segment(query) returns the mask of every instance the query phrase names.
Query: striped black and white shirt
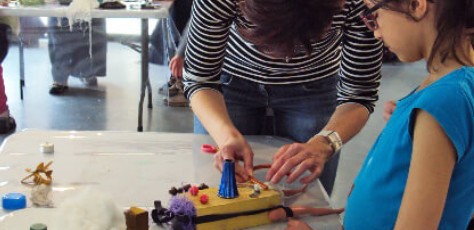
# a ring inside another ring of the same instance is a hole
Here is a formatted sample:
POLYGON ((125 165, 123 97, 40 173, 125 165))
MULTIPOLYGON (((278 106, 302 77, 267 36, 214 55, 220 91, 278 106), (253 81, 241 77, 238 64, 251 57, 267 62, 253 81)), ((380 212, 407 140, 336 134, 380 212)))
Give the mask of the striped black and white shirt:
POLYGON ((251 26, 241 13, 235 0, 195 0, 194 2, 189 30, 184 71, 185 94, 189 99, 196 92, 202 89, 208 89, 221 90, 219 82, 221 71, 261 84, 277 85, 298 84, 310 82, 339 74, 340 80, 337 87, 339 103, 354 102, 362 104, 371 112, 378 97, 378 90, 381 76, 380 72, 382 51, 382 43, 376 40, 373 35, 359 18, 360 13, 366 9, 363 0, 347 0, 341 13, 335 15, 330 30, 324 34, 323 38, 312 44, 313 49, 311 55, 297 54, 289 60, 273 58, 257 50, 255 46, 247 41, 239 35, 237 28, 251 26))

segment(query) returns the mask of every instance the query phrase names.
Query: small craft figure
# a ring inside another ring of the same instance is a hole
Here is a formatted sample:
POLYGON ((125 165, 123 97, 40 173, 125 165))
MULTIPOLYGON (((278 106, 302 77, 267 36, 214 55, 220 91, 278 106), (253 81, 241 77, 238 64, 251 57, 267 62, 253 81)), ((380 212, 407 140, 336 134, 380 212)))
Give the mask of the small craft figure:
POLYGON ((44 207, 52 207, 53 203, 51 198, 52 190, 52 170, 48 169, 52 162, 52 160, 45 165, 43 162, 38 165, 34 171, 28 168, 27 167, 26 171, 31 174, 21 180, 21 183, 31 185, 33 185, 33 189, 32 189, 30 198, 33 204, 37 206, 44 207), (33 180, 28 180, 29 178, 33 178, 33 180))
POLYGON ((53 170, 49 170, 48 167, 52 164, 52 160, 45 165, 42 161, 36 168, 37 169, 33 171, 29 168, 26 169, 26 173, 27 172, 31 174, 27 176, 21 180, 21 183, 26 184, 40 185, 41 184, 50 185, 52 182, 52 178, 51 173, 52 175, 53 170), (27 181, 27 180, 32 177, 33 177, 33 181, 27 181))

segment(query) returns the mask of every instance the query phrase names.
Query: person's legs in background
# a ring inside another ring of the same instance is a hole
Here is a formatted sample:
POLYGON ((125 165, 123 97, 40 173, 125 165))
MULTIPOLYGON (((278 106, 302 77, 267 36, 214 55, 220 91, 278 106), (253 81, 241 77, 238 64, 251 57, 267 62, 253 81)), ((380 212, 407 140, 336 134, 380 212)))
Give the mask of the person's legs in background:
MULTIPOLYGON (((190 17, 193 0, 175 0, 170 10, 170 18, 180 35, 182 36, 186 27, 188 21, 190 17)), ((187 105, 187 102, 184 97, 182 92, 179 89, 183 87, 181 81, 175 79, 175 76, 171 75, 167 83, 159 88, 158 93, 165 96, 172 97, 177 96, 174 98, 170 98, 164 102, 171 106, 175 106, 173 105, 180 106, 187 105), (172 103, 173 101, 177 101, 177 103, 172 103)), ((156 40, 163 34, 159 33, 160 25, 157 25, 154 32, 156 31, 157 33, 153 33, 151 40, 152 44, 158 45, 161 43, 156 40)), ((177 47, 180 41, 174 41, 177 47)), ((159 46, 155 50, 160 50, 159 46)), ((164 59, 163 57, 160 59, 164 59)), ((163 64, 165 64, 163 60, 163 64)))
POLYGON ((168 84, 174 80, 174 84, 171 85, 171 87, 168 87, 168 96, 165 100, 165 104, 167 104, 170 106, 188 106, 188 101, 184 94, 184 85, 182 81, 183 79, 183 70, 185 59, 185 50, 186 52, 188 30, 189 22, 185 28, 183 33, 180 39, 180 43, 176 50, 175 54, 170 61, 169 66, 171 73, 171 78, 168 84), (171 95, 172 90, 178 92, 174 95, 171 95))
MULTIPOLYGON (((167 41, 168 36, 162 36, 167 33, 170 32, 168 26, 174 25, 174 23, 170 16, 168 19, 160 19, 157 23, 150 37, 149 58, 149 62, 159 65, 168 65, 168 56, 175 55, 172 53, 170 53, 169 46, 169 42, 175 43, 174 46, 177 46, 178 41, 167 41)), ((158 90, 158 94, 169 97, 177 94, 178 90, 176 88, 170 89, 176 83, 176 79, 171 75, 170 76, 166 83, 161 86, 158 90)))
POLYGON ((97 85, 97 76, 106 76, 106 63, 107 41, 105 29, 105 19, 92 19, 92 41, 89 41, 89 27, 88 23, 75 23, 71 29, 67 18, 61 18, 60 25, 57 18, 49 18, 48 37, 48 41, 49 55, 52 67, 53 85, 50 90, 50 94, 57 95, 63 94, 68 88, 68 79, 70 75, 81 79, 86 86, 93 86, 97 85), (92 58, 89 54, 90 48, 92 48, 92 58), (92 47, 90 46, 90 42, 92 42, 92 47))
MULTIPOLYGON (((9 111, 7 103, 7 97, 5 93, 5 88, 3 76, 3 68, 0 64, 0 134, 4 134, 12 132, 16 127, 16 123, 13 117, 11 117, 9 111)), ((9 47, 8 38, 8 34, 9 26, 0 22, 0 63, 2 63, 8 52, 9 47)))
POLYGON ((106 74, 106 61, 107 45, 106 24, 105 19, 95 18, 91 22, 90 28, 87 22, 76 23, 73 28, 73 32, 77 35, 75 42, 78 44, 71 58, 72 66, 72 71, 71 75, 78 78, 87 86, 98 86, 97 77, 104 77, 106 74), (89 30, 92 29, 91 39, 89 37, 89 30), (92 50, 92 56, 90 53, 92 50))
POLYGON ((72 47, 66 47, 69 46, 75 46, 76 44, 70 41, 74 41, 74 36, 77 35, 71 33, 68 24, 67 18, 60 18, 60 22, 57 17, 48 18, 48 50, 51 64, 52 68, 53 84, 50 89, 49 93, 53 95, 60 95, 64 93, 68 88, 68 79, 71 72, 71 57, 74 50, 72 47))

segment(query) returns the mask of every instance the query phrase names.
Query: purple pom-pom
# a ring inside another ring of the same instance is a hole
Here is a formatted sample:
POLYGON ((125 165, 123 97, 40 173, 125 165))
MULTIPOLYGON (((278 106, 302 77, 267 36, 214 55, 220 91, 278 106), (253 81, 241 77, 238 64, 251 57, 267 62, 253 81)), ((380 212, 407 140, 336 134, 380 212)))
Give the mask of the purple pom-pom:
MULTIPOLYGON (((189 217, 190 219, 196 215, 196 210, 193 203, 188 199, 184 196, 178 196, 180 195, 171 197, 169 205, 169 210, 175 214, 178 215, 184 215, 189 217)), ((187 230, 191 230, 195 229, 194 224, 191 220, 188 225, 182 225, 183 229, 187 230)))

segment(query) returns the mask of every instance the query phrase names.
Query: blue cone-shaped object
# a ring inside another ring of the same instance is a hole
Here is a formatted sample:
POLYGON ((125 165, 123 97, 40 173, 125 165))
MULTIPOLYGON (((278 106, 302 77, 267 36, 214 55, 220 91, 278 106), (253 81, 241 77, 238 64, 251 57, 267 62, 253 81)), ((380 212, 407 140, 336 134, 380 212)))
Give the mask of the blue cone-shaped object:
POLYGON ((226 159, 224 162, 222 173, 221 183, 219 187, 218 196, 222 198, 231 199, 235 198, 239 196, 237 187, 237 183, 235 177, 235 165, 233 160, 226 159))

